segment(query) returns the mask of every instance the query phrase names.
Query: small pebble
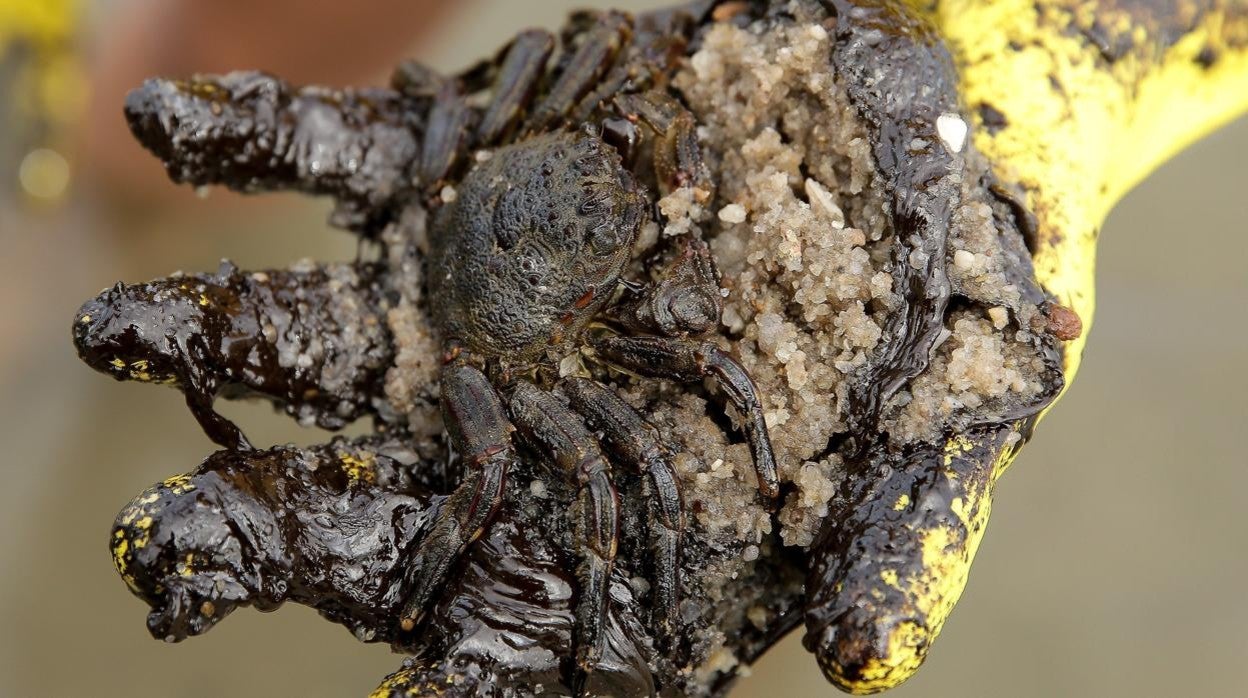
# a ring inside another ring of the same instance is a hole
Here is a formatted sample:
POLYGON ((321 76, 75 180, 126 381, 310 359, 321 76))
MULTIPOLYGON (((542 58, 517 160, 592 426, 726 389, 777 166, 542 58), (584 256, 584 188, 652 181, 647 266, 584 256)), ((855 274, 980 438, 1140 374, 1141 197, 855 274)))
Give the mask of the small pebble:
POLYGON ((744 207, 739 204, 727 204, 717 213, 720 220, 726 223, 734 224, 743 223, 746 219, 746 212, 744 207))
POLYGON ((1047 330, 1058 339, 1064 341, 1070 341, 1078 338, 1082 333, 1082 321, 1078 314, 1073 310, 1059 304, 1053 303, 1046 310, 1047 322, 1047 330))
POLYGON ((975 259, 973 254, 965 250, 956 250, 953 256, 954 265, 959 269, 966 271, 973 268, 975 259))
POLYGON ((964 145, 968 130, 967 124, 959 115, 952 113, 943 113, 937 119, 936 124, 937 132, 945 146, 953 153, 960 153, 964 145))
POLYGON ((990 319, 996 329, 1000 330, 1005 328, 1009 321, 1008 311, 1003 307, 998 306, 989 309, 987 312, 990 319))

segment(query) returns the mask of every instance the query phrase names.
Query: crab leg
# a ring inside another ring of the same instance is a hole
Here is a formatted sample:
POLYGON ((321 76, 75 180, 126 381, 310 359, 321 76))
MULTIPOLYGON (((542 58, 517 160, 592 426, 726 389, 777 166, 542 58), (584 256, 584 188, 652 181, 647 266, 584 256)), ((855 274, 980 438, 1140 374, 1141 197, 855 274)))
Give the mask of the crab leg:
POLYGON ((694 116, 674 98, 662 91, 654 90, 645 93, 620 95, 613 100, 616 109, 628 118, 641 121, 659 136, 654 148, 654 167, 662 195, 682 186, 691 185, 701 190, 701 200, 709 199, 714 191, 714 184, 702 159, 700 146, 696 132, 696 122, 694 116))
POLYGON ((534 110, 526 124, 527 130, 536 132, 547 129, 573 108, 598 80, 627 41, 630 34, 630 21, 626 15, 618 12, 608 12, 600 15, 596 23, 583 34, 579 48, 562 62, 562 72, 543 99, 534 110))
POLYGON ((476 145, 490 145, 506 135, 516 122, 522 111, 532 99, 539 85, 547 62, 554 48, 554 38, 550 33, 540 30, 528 30, 519 34, 513 41, 499 70, 495 93, 478 126, 475 137, 476 145))
POLYGON ((609 100, 611 96, 624 89, 630 80, 641 77, 635 67, 628 64, 625 59, 616 63, 600 80, 597 87, 582 97, 579 103, 571 112, 571 120, 578 123, 591 120, 596 110, 609 100))
POLYGON ((678 482, 668 456, 663 450, 657 429, 643 420, 634 409, 613 392, 592 380, 572 378, 560 383, 560 389, 569 399, 572 408, 585 418, 589 426, 602 434, 602 438, 611 453, 649 477, 655 493, 649 518, 653 550, 655 554, 656 600, 654 611, 658 623, 666 637, 671 637, 675 626, 677 606, 680 599, 680 539, 684 526, 684 511, 678 482))
POLYGON ((393 350, 386 323, 387 292, 382 288, 381 268, 371 264, 333 264, 309 270, 275 270, 245 273, 226 261, 217 273, 170 277, 142 284, 116 285, 82 306, 72 329, 79 356, 92 367, 122 380, 175 384, 186 394, 188 404, 210 438, 226 448, 247 448, 246 439, 234 425, 211 409, 214 397, 221 392, 228 397, 263 396, 284 407, 288 415, 330 429, 339 429, 370 410, 392 360, 393 350))
POLYGON ((456 80, 448 80, 443 83, 436 96, 428 117, 417 170, 419 181, 426 190, 436 187, 448 174, 457 156, 466 144, 472 115, 456 80))
POLYGON ((610 336, 594 340, 593 348, 604 360, 623 369, 643 376, 689 382, 710 378, 718 384, 742 415, 745 431, 751 446, 760 493, 769 501, 774 501, 779 493, 778 479, 774 457, 757 390, 744 368, 712 342, 673 338, 646 336, 638 337, 610 336))
POLYGON ((443 416, 447 429, 464 464, 466 475, 444 504, 431 530, 420 543, 411 561, 414 572, 414 582, 403 608, 399 628, 408 633, 417 626, 444 583, 451 568, 471 543, 481 536, 501 503, 507 472, 517 458, 509 441, 513 428, 507 418, 501 401, 486 377, 475 368, 459 362, 449 364, 443 369, 441 380, 443 416))
POLYGON ((576 610, 575 643, 578 667, 584 672, 590 671, 603 656, 610 578, 617 550, 619 531, 619 502, 608 464, 593 436, 574 413, 554 396, 527 382, 519 382, 510 399, 510 412, 518 430, 526 439, 543 452, 578 485, 577 510, 574 514, 573 531, 583 558, 578 570, 582 596, 576 610))
POLYGON ((693 8, 670 8, 669 10, 643 13, 633 21, 631 41, 621 52, 625 56, 616 60, 614 65, 600 81, 598 85, 584 97, 572 112, 572 122, 591 121, 599 107, 621 92, 635 92, 665 83, 676 62, 686 55, 686 47, 694 29, 694 22, 688 11, 693 8))
POLYGON ((375 233, 383 222, 370 217, 370 211, 389 206, 412 185, 411 169, 418 155, 417 133, 421 130, 414 102, 391 89, 335 90, 318 87, 294 88, 277 77, 250 70, 219 76, 199 76, 189 81, 150 79, 127 96, 124 114, 135 137, 162 161, 172 180, 197 186, 220 184, 244 193, 286 189, 336 197, 340 202, 334 223, 365 233, 375 233))

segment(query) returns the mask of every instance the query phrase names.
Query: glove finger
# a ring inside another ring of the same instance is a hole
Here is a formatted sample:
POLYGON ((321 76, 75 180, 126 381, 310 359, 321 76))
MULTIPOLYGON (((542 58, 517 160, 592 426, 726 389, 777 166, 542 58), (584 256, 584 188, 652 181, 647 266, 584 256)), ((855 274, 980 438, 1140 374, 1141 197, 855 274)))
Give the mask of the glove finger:
POLYGON ((874 693, 899 685, 916 672, 965 587, 970 566, 988 520, 994 478, 1014 456, 1021 441, 1021 421, 983 427, 952 438, 942 445, 926 445, 899 456, 882 455, 873 464, 878 472, 854 482, 864 482, 845 498, 846 510, 829 516, 826 532, 812 550, 807 581, 806 647, 815 654, 826 677, 837 686, 856 695, 874 693))

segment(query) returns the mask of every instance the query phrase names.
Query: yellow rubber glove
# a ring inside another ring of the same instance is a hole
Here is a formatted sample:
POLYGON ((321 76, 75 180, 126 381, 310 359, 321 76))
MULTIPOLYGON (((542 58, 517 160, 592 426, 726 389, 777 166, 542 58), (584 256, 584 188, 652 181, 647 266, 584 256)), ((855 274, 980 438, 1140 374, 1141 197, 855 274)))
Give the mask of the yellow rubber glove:
MULTIPOLYGON (((1248 109, 1248 3, 1180 0, 1166 3, 1062 0, 940 0, 914 9, 933 24, 952 54, 960 74, 963 103, 974 119, 973 139, 1005 185, 1015 185, 1026 194, 1023 203, 1033 214, 1031 235, 1037 278, 1063 305, 1075 311, 1083 326, 1067 328, 1074 338, 1065 344, 1064 369, 1067 387, 1075 375, 1094 310, 1095 251, 1099 229, 1110 209, 1128 190, 1182 148, 1248 109)), ((870 622, 839 628, 845 654, 857 646, 874 648, 851 665, 826 648, 819 659, 827 677, 847 692, 867 694, 897 686, 915 673, 960 595, 989 516, 993 485, 1017 455, 1014 445, 992 430, 951 438, 925 487, 942 497, 948 508, 922 517, 890 519, 885 515, 855 514, 880 529, 874 537, 913 546, 922 564, 900 564, 895 570, 870 567, 871 576, 842 571, 828 604, 861 607, 867 598, 879 602, 859 615, 870 622)), ((902 482, 878 484, 876 493, 905 492, 902 482)))

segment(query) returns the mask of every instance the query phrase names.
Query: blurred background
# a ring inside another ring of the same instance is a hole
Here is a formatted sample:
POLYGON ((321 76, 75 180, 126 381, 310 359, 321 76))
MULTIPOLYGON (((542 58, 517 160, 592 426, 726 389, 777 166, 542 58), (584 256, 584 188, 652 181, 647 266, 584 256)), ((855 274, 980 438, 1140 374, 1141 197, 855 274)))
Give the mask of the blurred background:
MULTIPOLYGON (((363 696, 402 661, 382 646, 364 645, 303 607, 287 606, 271 616, 243 610, 205 636, 172 646, 151 639, 144 626, 146 606, 128 593, 112 565, 105 539, 116 511, 151 482, 189 470, 213 449, 174 391, 109 380, 77 363, 68 332, 77 305, 117 280, 140 281, 183 270, 212 270, 224 255, 246 268, 285 265, 294 258, 349 259, 356 250, 351 236, 326 228, 327 203, 288 194, 250 199, 216 189, 204 199, 167 181, 160 166, 131 140, 120 115, 123 95, 147 76, 261 67, 300 83, 384 84, 390 65, 408 55, 450 70, 490 53, 523 25, 555 27, 573 6, 654 7, 664 2, 363 0, 341 3, 144 0, 0 0, 0 450, 0 696, 363 696)), ((994 515, 963 599, 918 676, 892 696, 1240 696, 1248 650, 1248 515, 1248 458, 1242 450, 1248 388, 1247 176, 1248 120, 1240 120, 1179 156, 1127 197, 1103 229, 1096 323, 1079 379, 998 487, 994 515)), ((780 645, 739 684, 735 697, 836 695, 794 636, 780 645)), ((324 440, 261 406, 232 403, 223 408, 259 444, 324 440)))

